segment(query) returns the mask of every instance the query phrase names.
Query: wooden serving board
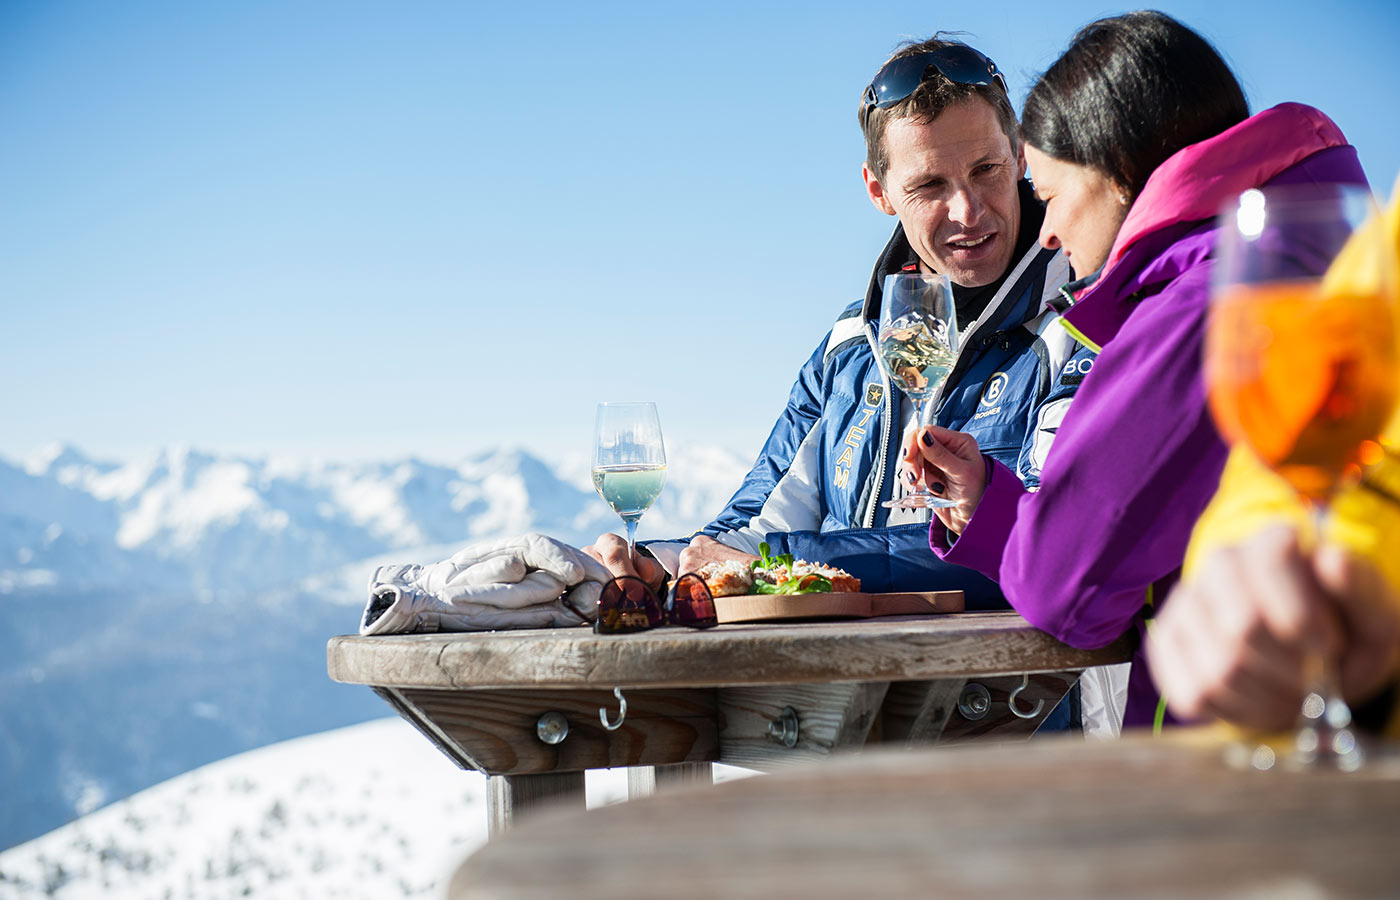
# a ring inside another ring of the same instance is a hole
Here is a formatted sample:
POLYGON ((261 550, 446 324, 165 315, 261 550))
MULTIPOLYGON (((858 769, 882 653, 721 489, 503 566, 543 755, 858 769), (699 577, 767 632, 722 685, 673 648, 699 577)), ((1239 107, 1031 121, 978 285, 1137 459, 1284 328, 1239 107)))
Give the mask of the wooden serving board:
POLYGON ((866 618, 882 616, 913 615, 960 612, 964 611, 964 595, 962 591, 938 591, 931 592, 870 594, 866 593, 820 593, 789 595, 749 595, 720 597, 713 599, 719 623, 804 619, 839 618, 866 618))

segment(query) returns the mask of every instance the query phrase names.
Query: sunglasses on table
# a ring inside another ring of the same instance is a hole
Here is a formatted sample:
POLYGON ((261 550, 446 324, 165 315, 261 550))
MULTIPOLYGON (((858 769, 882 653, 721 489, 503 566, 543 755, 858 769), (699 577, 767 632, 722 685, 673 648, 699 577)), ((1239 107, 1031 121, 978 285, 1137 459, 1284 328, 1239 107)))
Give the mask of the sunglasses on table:
POLYGON ((713 598, 703 579, 694 574, 686 574, 677 579, 668 592, 664 601, 642 580, 634 576, 618 576, 606 583, 600 596, 594 631, 600 634, 617 634, 640 631, 666 626, 681 626, 695 628, 710 628, 718 625, 713 598))
POLYGON ((872 108, 888 108, 910 96, 928 78, 930 70, 936 71, 954 83, 966 85, 999 85, 1003 93, 1007 93, 1006 82, 993 60, 971 47, 961 43, 915 55, 893 59, 880 69, 865 90, 863 112, 867 116, 872 108))

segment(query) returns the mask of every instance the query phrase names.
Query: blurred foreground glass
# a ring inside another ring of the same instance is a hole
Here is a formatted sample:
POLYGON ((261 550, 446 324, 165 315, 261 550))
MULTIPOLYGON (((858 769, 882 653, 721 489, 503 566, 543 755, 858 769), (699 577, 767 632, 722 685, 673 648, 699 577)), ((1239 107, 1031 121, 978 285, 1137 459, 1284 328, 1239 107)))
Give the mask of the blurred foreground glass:
POLYGON ((651 402, 607 402, 597 404, 592 479, 596 491, 622 519, 626 527, 629 555, 634 548, 637 522, 655 501, 666 481, 666 459, 662 434, 655 404, 651 402))
MULTIPOLYGON (((1222 213, 1214 274, 1214 297, 1206 343, 1205 375, 1212 415, 1228 442, 1246 445, 1264 464, 1285 479, 1312 511, 1313 533, 1302 537, 1306 547, 1320 538, 1331 499, 1340 486, 1359 476, 1362 463, 1381 452, 1377 439, 1395 407, 1397 263, 1373 197, 1361 187, 1338 185, 1308 185, 1246 191, 1222 213)), ((1295 742, 1293 761, 1304 765, 1321 761, 1345 769, 1355 769, 1364 760, 1336 679, 1336 661, 1315 650, 1309 662, 1310 679, 1295 742)))
MULTIPOLYGON (((885 276, 877 338, 877 359, 888 381, 902 391, 914 403, 916 423, 927 424, 925 417, 928 401, 940 391, 956 361, 958 340, 955 306, 950 282, 945 277, 914 272, 900 272, 885 276)), ((953 506, 953 501, 937 496, 920 484, 914 492, 883 503, 883 507, 904 509, 953 506)))

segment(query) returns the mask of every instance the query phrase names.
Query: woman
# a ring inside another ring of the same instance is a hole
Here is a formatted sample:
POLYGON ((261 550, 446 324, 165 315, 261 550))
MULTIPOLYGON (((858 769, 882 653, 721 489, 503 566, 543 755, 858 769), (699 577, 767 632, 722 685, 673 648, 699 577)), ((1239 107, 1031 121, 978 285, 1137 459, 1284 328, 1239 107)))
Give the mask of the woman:
MULTIPOLYGON (((1060 322, 1099 354, 1059 428, 1037 493, 1027 493, 1012 473, 981 455, 970 436, 930 426, 914 436, 905 454, 927 482, 940 482, 957 505, 940 513, 929 534, 933 551, 948 562, 969 566, 999 581, 1011 604, 1036 626, 1077 647, 1102 646, 1134 626, 1176 580, 1193 524, 1215 491, 1227 452, 1208 415, 1200 372, 1216 214, 1224 202, 1255 186, 1302 182, 1366 183, 1354 150, 1327 116, 1306 106, 1288 103, 1249 117, 1242 91, 1227 65, 1203 38, 1161 12, 1137 12, 1090 23, 1029 92, 1022 118, 1022 132, 1038 195, 1048 204, 1040 242, 1064 249, 1076 273, 1089 276, 1065 289, 1072 301, 1060 322)), ((1158 702, 1145 665, 1132 666, 1124 725, 1150 723, 1158 702)))

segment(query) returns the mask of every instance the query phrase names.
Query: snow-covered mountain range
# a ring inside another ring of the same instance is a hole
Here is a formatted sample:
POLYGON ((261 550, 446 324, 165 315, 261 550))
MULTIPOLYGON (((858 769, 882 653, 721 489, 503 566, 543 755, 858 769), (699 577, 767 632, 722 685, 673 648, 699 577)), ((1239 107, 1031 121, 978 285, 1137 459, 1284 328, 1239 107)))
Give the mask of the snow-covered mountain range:
MULTIPOLYGON (((433 546, 537 530, 573 542, 586 542, 618 522, 591 490, 586 464, 579 459, 550 464, 518 449, 500 449, 448 466, 413 459, 354 463, 218 456, 179 445, 125 465, 91 459, 72 446, 54 446, 19 465, 0 460, 0 593, 43 588, 87 591, 115 587, 184 592, 192 587, 200 598, 235 595, 280 585, 391 550, 433 546)), ((736 486, 744 464, 732 453, 715 449, 687 449, 671 454, 668 487, 643 521, 646 533, 668 536, 692 529, 716 511, 736 486)))
MULTIPOLYGON (((24 841, 112 801, 208 762, 269 743, 383 716, 385 705, 367 689, 331 683, 325 673, 325 638, 355 630, 369 572, 380 562, 431 562, 470 542, 535 530, 581 545, 621 523, 593 493, 585 459, 547 462, 519 449, 500 449, 449 466, 412 459, 365 463, 254 459, 174 447, 137 462, 101 462, 72 447, 55 447, 21 463, 0 459, 0 849, 24 841)), ((643 537, 687 534, 719 510, 737 485, 747 464, 728 450, 684 448, 671 452, 668 485, 641 525, 643 537)))

